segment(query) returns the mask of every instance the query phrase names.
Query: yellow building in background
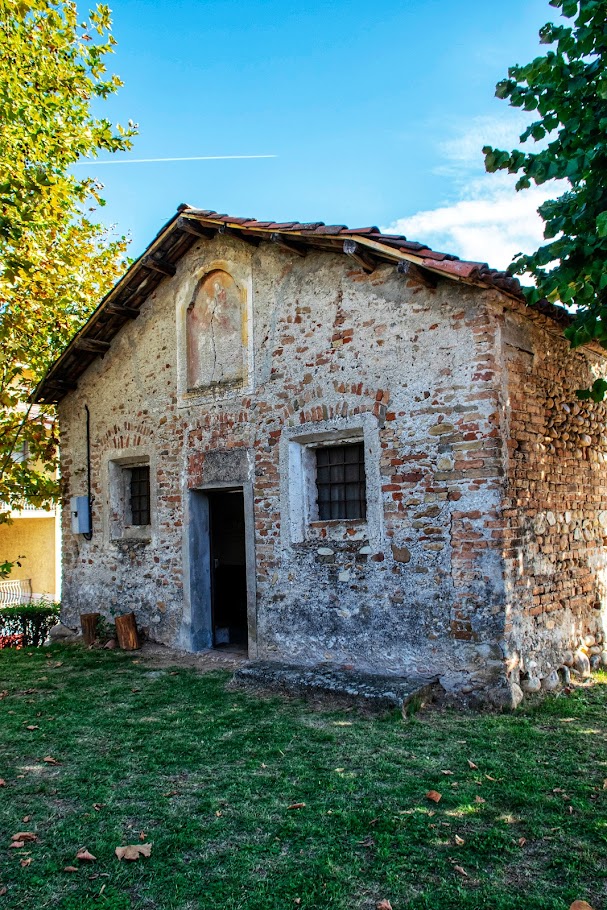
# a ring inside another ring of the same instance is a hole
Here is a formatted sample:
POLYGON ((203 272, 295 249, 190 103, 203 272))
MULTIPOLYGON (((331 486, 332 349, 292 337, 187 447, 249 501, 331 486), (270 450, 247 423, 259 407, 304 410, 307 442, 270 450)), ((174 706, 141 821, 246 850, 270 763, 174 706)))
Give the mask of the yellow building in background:
POLYGON ((12 513, 12 524, 0 524, 0 557, 4 560, 19 560, 22 564, 13 568, 10 575, 10 582, 20 582, 22 601, 44 597, 51 600, 59 600, 61 579, 60 560, 60 511, 58 507, 51 511, 38 509, 34 506, 27 506, 21 511, 12 513))

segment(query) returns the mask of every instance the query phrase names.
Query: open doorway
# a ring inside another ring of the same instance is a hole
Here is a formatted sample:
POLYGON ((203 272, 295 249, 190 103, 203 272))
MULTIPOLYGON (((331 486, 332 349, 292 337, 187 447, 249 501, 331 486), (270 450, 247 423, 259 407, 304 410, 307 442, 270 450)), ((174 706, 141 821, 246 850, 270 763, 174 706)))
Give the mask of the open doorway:
POLYGON ((211 583, 211 614, 213 647, 235 646, 246 647, 248 638, 244 497, 242 488, 208 491, 211 583))

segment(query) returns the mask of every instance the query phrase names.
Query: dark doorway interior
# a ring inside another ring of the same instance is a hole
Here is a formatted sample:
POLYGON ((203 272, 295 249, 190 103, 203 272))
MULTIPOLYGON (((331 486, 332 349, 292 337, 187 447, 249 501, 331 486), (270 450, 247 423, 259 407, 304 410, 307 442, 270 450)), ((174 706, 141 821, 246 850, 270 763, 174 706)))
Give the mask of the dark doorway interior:
POLYGON ((247 602, 246 579, 244 500, 242 489, 212 491, 208 492, 210 517, 212 614, 213 646, 218 647, 230 645, 247 646, 247 602))

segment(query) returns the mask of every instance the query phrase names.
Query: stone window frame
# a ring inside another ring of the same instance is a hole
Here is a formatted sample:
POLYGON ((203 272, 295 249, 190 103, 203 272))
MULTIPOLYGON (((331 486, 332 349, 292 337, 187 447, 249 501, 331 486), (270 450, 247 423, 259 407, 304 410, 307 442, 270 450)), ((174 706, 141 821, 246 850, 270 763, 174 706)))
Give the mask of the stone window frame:
POLYGON ((177 404, 180 409, 216 401, 220 401, 252 393, 253 387, 254 365, 253 352, 253 297, 252 272, 249 252, 247 261, 243 262, 230 258, 215 258, 194 269, 182 282, 178 288, 176 302, 177 372, 177 404), (196 289, 206 276, 217 270, 226 272, 233 280, 242 297, 244 314, 246 323, 243 329, 243 349, 244 375, 242 383, 232 383, 228 385, 214 384, 205 388, 190 389, 188 385, 188 340, 187 314, 196 289))
POLYGON ((350 418, 341 418, 285 428, 282 435, 280 456, 281 472, 281 529, 285 544, 289 546, 317 540, 316 532, 321 528, 326 530, 327 540, 341 540, 346 529, 354 529, 373 545, 379 547, 383 538, 383 503, 381 489, 379 428, 377 419, 370 412, 350 418), (340 519, 318 520, 316 476, 316 448, 362 442, 364 446, 366 491, 366 517, 362 519, 340 519))
POLYGON ((155 481, 155 459, 150 451, 137 450, 117 457, 109 457, 107 461, 107 538, 111 544, 126 541, 152 542, 157 526, 157 493, 155 481), (134 525, 130 523, 129 507, 130 499, 130 468, 149 467, 150 494, 149 498, 150 514, 150 523, 146 525, 134 525))

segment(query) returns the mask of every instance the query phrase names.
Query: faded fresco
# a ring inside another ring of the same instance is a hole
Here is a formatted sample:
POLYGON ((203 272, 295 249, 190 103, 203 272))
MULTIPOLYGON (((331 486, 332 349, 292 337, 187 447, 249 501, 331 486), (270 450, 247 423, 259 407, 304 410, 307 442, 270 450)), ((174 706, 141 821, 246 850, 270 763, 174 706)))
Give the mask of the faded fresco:
POLYGON ((242 384, 244 374, 243 351, 243 310, 241 294, 232 276, 222 270, 214 270, 205 276, 198 284, 187 312, 187 380, 189 389, 197 389, 219 384, 242 384))

